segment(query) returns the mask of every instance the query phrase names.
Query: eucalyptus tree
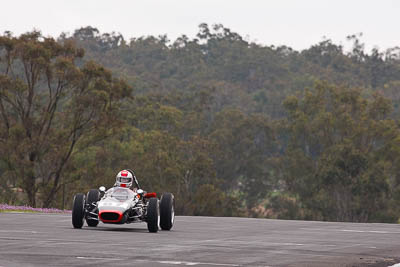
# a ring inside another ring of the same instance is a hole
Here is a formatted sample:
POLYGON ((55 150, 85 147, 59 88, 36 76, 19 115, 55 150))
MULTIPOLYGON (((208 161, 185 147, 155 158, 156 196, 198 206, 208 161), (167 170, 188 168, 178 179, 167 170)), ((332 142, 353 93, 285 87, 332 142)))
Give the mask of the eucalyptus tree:
POLYGON ((397 219, 391 207, 393 196, 399 194, 397 164, 399 160, 400 142, 400 133, 396 122, 390 118, 392 107, 390 101, 379 94, 375 94, 367 98, 362 95, 364 91, 360 89, 343 88, 325 83, 318 83, 313 89, 305 91, 301 97, 292 96, 287 98, 284 105, 289 115, 285 121, 288 140, 288 145, 282 163, 282 172, 287 191, 297 198, 299 206, 305 210, 304 216, 309 219, 364 222, 369 221, 393 221, 397 219))
POLYGON ((58 42, 51 38, 44 37, 40 32, 34 31, 14 38, 9 32, 0 37, 0 139, 1 159, 7 166, 2 175, 14 181, 8 181, 23 189, 27 196, 29 205, 36 206, 39 192, 42 205, 46 207, 50 206, 62 185, 61 179, 63 171, 78 145, 82 148, 86 147, 97 140, 101 140, 110 134, 113 129, 118 126, 118 102, 131 95, 131 89, 124 81, 113 78, 111 72, 94 62, 83 62, 84 51, 76 47, 72 41, 58 42))

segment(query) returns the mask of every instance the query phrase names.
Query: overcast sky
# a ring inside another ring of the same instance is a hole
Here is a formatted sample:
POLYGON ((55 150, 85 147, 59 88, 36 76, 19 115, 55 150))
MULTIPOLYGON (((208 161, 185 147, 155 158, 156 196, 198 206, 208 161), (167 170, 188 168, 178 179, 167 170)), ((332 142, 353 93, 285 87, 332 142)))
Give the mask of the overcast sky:
POLYGON ((8 30, 17 35, 35 28, 41 30, 44 35, 50 35, 56 37, 62 32, 72 33, 75 29, 89 25, 97 28, 102 32, 109 32, 113 31, 122 33, 126 39, 148 35, 156 35, 167 34, 172 40, 183 34, 193 38, 198 30, 198 25, 203 22, 210 24, 220 23, 252 41, 266 45, 286 45, 298 50, 304 49, 323 40, 324 35, 336 43, 346 45, 346 35, 362 32, 363 36, 361 40, 366 43, 368 51, 375 46, 384 49, 391 47, 400 46, 400 0, 394 0, 283 0, 223 0, 117 0, 14 0, 2 2, 0 21, 0 33, 8 30))

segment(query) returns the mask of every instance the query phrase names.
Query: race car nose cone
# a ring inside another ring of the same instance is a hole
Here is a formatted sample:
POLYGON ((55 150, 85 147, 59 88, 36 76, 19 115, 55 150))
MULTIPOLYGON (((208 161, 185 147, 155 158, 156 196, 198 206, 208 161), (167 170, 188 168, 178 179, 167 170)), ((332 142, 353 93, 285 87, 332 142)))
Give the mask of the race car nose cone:
POLYGON ((104 210, 106 211, 100 211, 99 213, 99 217, 102 222, 107 223, 117 223, 121 221, 123 215, 122 212, 118 211, 108 211, 104 210))

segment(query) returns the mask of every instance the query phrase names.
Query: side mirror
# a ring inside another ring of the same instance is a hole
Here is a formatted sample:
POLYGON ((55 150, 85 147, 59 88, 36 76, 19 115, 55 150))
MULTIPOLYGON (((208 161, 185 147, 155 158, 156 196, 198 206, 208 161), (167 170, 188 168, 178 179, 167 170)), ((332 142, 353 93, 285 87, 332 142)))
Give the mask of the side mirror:
POLYGON ((106 190, 107 189, 103 186, 101 186, 100 188, 99 186, 99 191, 104 193, 106 190))
POLYGON ((141 189, 138 189, 137 192, 139 195, 143 194, 145 192, 141 189))

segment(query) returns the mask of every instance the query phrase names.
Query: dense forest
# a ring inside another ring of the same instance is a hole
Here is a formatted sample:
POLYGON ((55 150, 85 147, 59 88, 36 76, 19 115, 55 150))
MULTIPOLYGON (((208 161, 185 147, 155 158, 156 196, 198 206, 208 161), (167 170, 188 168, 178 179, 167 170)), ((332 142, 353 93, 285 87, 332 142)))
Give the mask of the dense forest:
POLYGON ((134 169, 142 186, 148 191, 175 193, 176 199, 176 212, 183 215, 238 216, 291 219, 367 222, 398 222, 400 215, 400 48, 365 51, 360 34, 346 37, 352 47, 349 51, 327 39, 302 51, 297 51, 285 46, 274 47, 251 42, 220 24, 213 25, 201 24, 196 39, 183 35, 172 42, 167 36, 148 36, 127 40, 119 33, 102 33, 90 26, 78 29, 72 34, 61 34, 58 38, 46 37, 35 31, 18 36, 6 31, 0 38, 0 202, 48 207, 71 208, 73 194, 102 186, 112 187, 118 171, 125 168, 134 169))

